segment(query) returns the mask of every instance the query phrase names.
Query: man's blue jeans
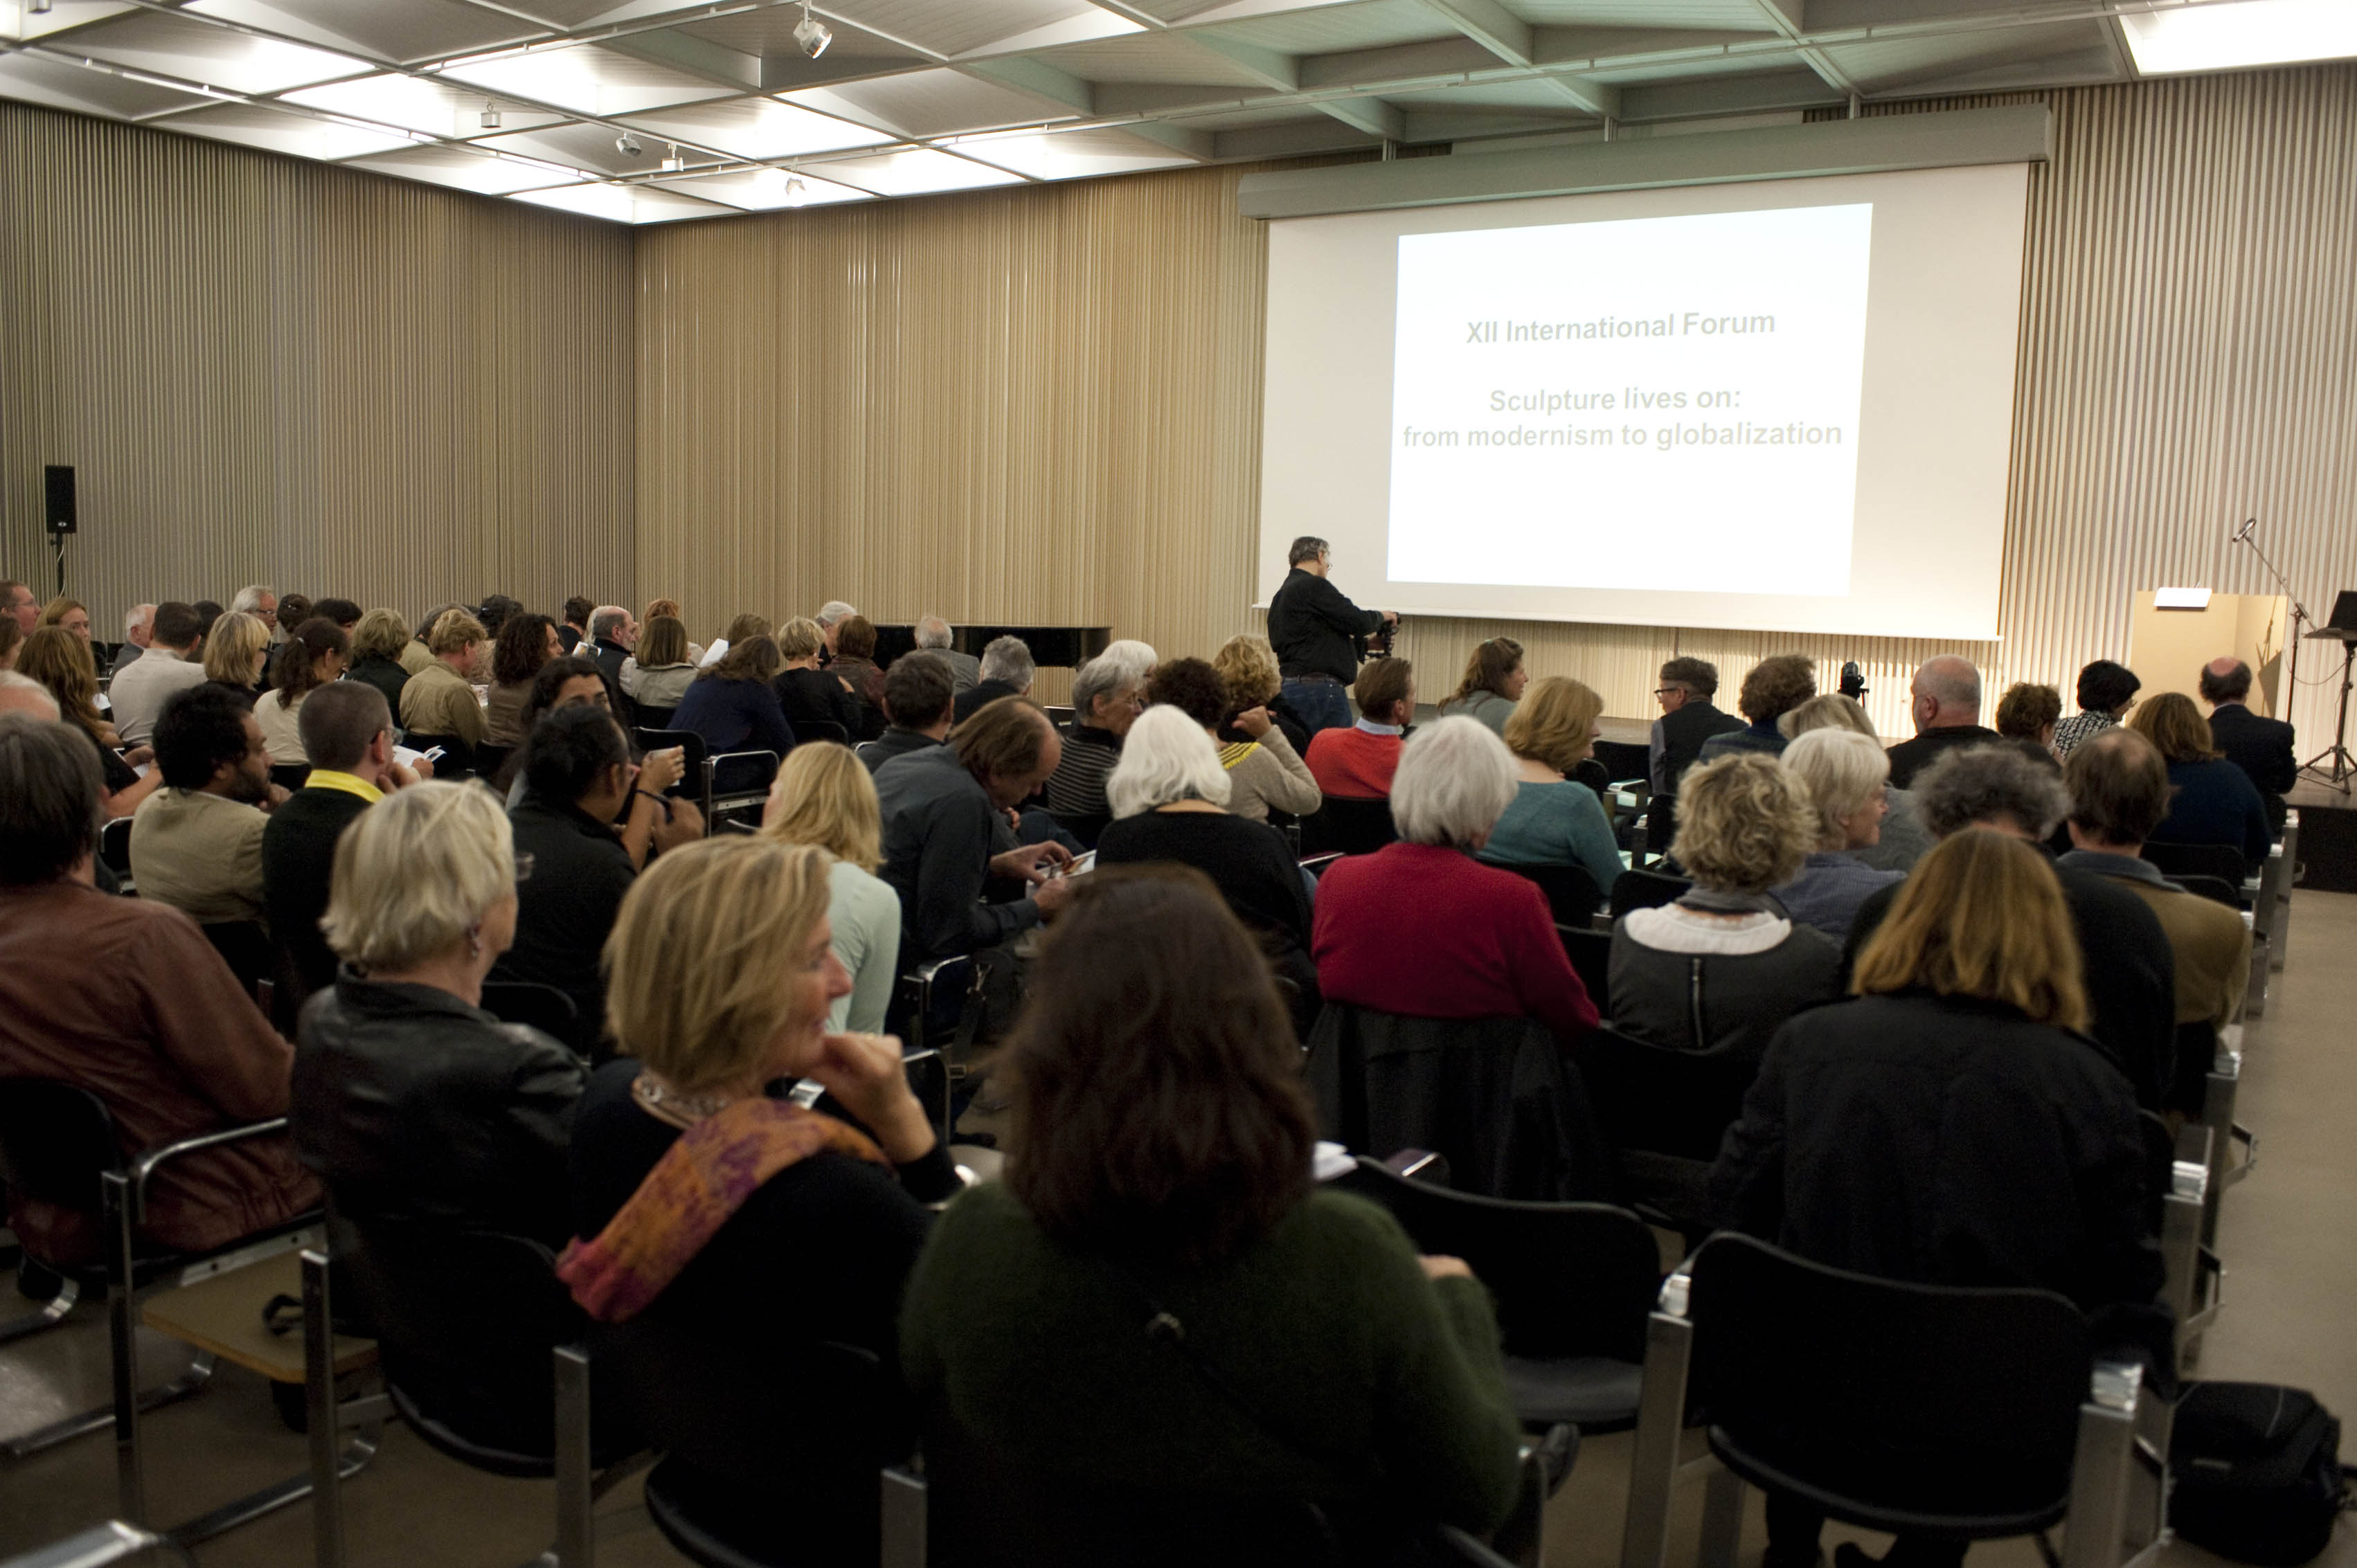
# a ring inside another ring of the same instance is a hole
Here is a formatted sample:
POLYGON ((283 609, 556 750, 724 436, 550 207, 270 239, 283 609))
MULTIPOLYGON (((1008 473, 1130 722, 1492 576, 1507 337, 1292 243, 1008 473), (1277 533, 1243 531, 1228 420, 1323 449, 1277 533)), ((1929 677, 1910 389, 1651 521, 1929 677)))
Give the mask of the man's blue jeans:
POLYGON ((1282 683, 1282 696, 1308 724, 1312 736, 1324 729, 1347 727, 1353 723, 1347 687, 1330 680, 1285 679, 1282 683))

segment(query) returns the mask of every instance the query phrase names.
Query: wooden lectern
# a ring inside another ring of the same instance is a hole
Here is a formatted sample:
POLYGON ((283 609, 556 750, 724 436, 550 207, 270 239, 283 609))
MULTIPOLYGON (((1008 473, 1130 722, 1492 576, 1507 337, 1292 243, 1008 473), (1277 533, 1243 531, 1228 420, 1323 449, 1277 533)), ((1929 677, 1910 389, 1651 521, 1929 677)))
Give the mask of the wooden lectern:
POLYGON ((2242 658, 2254 670, 2254 687, 2247 705, 2266 716, 2281 716, 2280 688, 2290 606, 2284 596, 2209 594, 2180 589, 2146 589, 2133 595, 2127 663, 2142 681, 2141 698, 2175 691, 2201 703, 2198 682, 2203 666, 2212 660, 2231 654, 2242 658))

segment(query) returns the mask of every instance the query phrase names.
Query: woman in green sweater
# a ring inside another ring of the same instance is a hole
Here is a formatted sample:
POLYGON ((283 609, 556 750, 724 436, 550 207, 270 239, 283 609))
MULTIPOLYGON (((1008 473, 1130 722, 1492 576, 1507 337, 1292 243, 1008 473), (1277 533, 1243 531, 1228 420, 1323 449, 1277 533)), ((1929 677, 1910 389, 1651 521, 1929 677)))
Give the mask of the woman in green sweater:
POLYGON ((925 1425, 935 1563, 1311 1562, 1339 1541, 1355 1563, 1436 1521, 1486 1531, 1512 1506, 1520 1428, 1505 1391, 1489 1295, 1458 1259, 1421 1257, 1388 1214, 1351 1196, 1311 1189, 1314 1124, 1287 1017, 1258 949, 1200 873, 1160 867, 1095 872, 1045 942, 1010 1057, 1014 1123, 1007 1178, 959 1197, 934 1229, 910 1281, 901 1327, 901 1365, 925 1425))

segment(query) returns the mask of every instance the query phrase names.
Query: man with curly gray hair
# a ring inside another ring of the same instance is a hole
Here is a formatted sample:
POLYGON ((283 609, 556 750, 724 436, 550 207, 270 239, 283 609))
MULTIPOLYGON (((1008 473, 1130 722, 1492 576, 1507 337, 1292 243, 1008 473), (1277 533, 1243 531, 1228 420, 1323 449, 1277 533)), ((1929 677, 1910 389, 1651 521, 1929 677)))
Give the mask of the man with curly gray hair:
MULTIPOLYGON (((2175 1073, 2175 962, 2165 929, 2144 900, 2115 881, 2069 867, 2056 868, 2081 947, 2094 1043, 2128 1076, 2142 1107, 2159 1110, 2175 1073)), ((2071 795, 2057 772, 2012 744, 1994 743, 1952 749, 1917 774, 1912 793, 1924 825, 1941 840, 1966 831, 1996 832, 2038 843, 2050 838, 2072 807, 2071 795)), ((1857 911, 1846 957, 1851 969, 1863 944, 1885 918, 1898 889, 1896 886, 1871 896, 1857 911)))

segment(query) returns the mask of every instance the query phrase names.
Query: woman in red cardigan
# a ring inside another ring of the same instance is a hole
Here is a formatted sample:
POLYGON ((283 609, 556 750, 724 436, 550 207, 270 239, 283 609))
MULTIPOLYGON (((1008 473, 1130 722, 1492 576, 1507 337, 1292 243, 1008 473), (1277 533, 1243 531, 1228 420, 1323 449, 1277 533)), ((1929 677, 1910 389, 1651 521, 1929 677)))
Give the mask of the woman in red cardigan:
POLYGON ((1557 939, 1548 902, 1535 883, 1473 859, 1520 787, 1512 760, 1501 739, 1477 721, 1461 716, 1441 719, 1409 739, 1394 777, 1390 804, 1401 840, 1372 854, 1344 858, 1328 870, 1317 892, 1311 948, 1324 999, 1411 1016, 1450 1018, 1535 1016, 1566 1040, 1597 1026, 1598 1013, 1557 939))

